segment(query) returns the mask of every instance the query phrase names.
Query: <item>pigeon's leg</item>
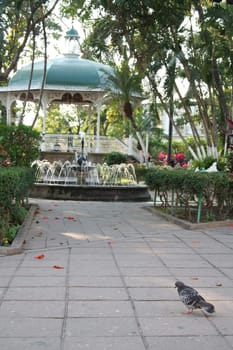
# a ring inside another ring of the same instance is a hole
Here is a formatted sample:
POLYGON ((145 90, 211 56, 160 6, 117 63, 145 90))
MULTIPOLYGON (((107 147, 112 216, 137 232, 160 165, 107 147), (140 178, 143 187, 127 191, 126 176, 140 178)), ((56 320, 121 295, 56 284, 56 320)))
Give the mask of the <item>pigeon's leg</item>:
POLYGON ((189 309, 186 311, 182 313, 184 314, 192 314, 193 313, 193 309, 189 309))

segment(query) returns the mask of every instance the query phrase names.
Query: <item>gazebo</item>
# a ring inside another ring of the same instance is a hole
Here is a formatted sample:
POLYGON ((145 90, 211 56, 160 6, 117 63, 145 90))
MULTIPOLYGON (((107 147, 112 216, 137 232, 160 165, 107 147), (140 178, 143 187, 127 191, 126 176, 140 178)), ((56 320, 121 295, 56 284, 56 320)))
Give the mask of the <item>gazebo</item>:
POLYGON ((90 60, 80 58, 79 36, 74 28, 66 32, 65 51, 64 55, 44 61, 40 60, 22 67, 16 73, 11 79, 7 87, 0 87, 0 100, 6 109, 7 121, 8 126, 12 123, 12 104, 16 101, 22 101, 26 100, 37 104, 40 99, 42 89, 41 107, 43 112, 43 127, 42 132, 45 136, 46 124, 46 117, 49 106, 54 103, 67 104, 73 104, 94 105, 97 111, 96 146, 96 152, 98 152, 99 145, 100 125, 100 113, 103 102, 103 98, 105 94, 108 77, 108 73, 113 72, 112 67, 90 60))

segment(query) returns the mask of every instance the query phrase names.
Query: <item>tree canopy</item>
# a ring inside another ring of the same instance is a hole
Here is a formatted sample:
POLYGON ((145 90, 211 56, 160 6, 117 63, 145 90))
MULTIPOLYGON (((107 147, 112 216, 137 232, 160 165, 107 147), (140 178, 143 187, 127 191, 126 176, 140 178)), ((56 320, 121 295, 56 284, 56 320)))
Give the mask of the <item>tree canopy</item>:
MULTIPOLYGON (((0 28, 0 35, 2 39, 2 45, 0 49, 0 81, 6 81, 10 73, 16 68, 18 59, 25 49, 29 36, 35 37, 43 33, 42 28, 44 21, 49 25, 49 16, 58 4, 62 16, 81 21, 86 34, 82 47, 84 58, 96 59, 120 67, 124 61, 133 69, 135 77, 140 77, 146 95, 156 106, 156 113, 150 115, 155 122, 160 109, 168 115, 173 126, 186 146, 191 152, 194 158, 203 157, 209 155, 218 156, 218 152, 222 150, 226 151, 228 126, 227 120, 232 119, 233 109, 233 8, 230 1, 189 0, 181 1, 171 0, 167 1, 141 0, 135 0, 132 5, 132 0, 35 0, 29 1, 17 0, 10 2, 2 0, 1 15, 3 19, 0 28), (191 148, 183 134, 182 127, 188 123, 191 127, 194 143, 191 148), (199 129, 200 124, 208 147, 203 147, 199 129)), ((132 101, 128 99, 128 106, 127 113, 132 101)), ((138 132, 139 124, 133 126, 138 132)))

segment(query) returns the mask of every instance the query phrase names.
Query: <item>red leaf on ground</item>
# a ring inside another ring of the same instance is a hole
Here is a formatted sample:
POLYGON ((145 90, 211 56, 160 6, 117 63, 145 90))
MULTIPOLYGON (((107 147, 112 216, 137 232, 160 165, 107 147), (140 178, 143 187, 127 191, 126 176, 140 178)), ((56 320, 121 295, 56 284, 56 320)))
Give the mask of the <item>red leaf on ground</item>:
POLYGON ((191 277, 192 280, 198 280, 200 278, 196 277, 191 277))
POLYGON ((43 220, 48 220, 49 219, 46 215, 45 217, 44 215, 43 220))
POLYGON ((58 269, 63 269, 65 268, 59 265, 54 265, 53 268, 58 269))
POLYGON ((192 243, 195 244, 200 244, 200 241, 196 240, 193 240, 192 243))
POLYGON ((74 220, 74 217, 72 216, 68 216, 66 217, 65 218, 65 219, 70 220, 74 220))
POLYGON ((41 254, 34 257, 34 258, 38 259, 42 259, 46 257, 45 256, 44 254, 41 254))

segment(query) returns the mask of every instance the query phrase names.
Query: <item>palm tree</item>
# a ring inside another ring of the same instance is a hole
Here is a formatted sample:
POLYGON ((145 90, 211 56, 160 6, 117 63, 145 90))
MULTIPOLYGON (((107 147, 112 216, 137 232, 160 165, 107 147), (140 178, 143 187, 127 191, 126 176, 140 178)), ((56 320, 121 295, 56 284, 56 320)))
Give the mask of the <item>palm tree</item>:
POLYGON ((129 67, 127 58, 120 66, 115 68, 112 72, 105 72, 108 80, 106 90, 107 93, 106 98, 112 98, 117 100, 121 109, 122 109, 125 117, 129 120, 134 131, 137 137, 143 153, 145 160, 147 160, 147 154, 145 144, 142 137, 139 127, 135 119, 134 112, 136 107, 142 99, 141 78, 139 74, 134 70, 129 67))

